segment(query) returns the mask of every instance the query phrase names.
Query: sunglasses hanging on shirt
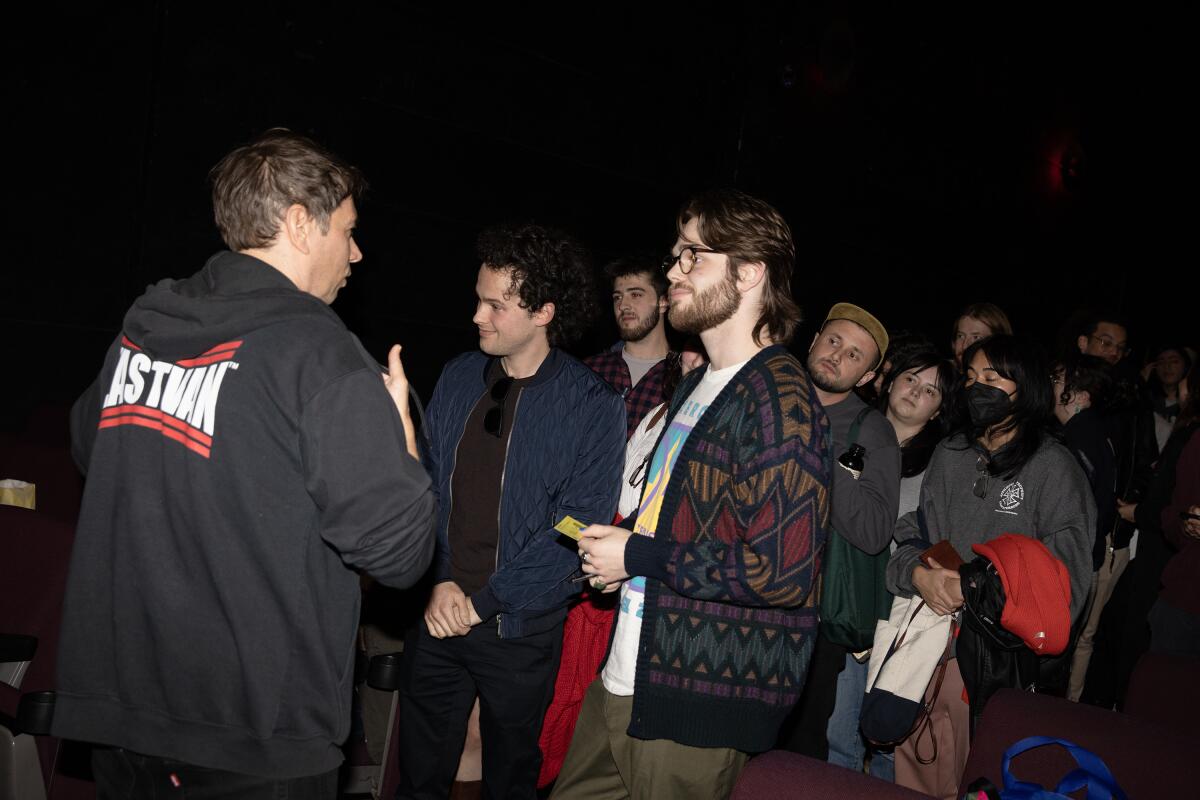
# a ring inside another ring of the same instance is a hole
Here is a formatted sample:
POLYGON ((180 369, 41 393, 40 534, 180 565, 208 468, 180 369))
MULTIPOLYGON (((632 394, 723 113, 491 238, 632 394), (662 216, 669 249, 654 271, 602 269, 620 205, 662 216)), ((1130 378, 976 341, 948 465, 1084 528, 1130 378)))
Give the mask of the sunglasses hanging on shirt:
POLYGON ((506 401, 515 379, 507 376, 494 383, 490 391, 490 397, 494 404, 485 414, 483 422, 485 431, 498 439, 502 436, 506 401))

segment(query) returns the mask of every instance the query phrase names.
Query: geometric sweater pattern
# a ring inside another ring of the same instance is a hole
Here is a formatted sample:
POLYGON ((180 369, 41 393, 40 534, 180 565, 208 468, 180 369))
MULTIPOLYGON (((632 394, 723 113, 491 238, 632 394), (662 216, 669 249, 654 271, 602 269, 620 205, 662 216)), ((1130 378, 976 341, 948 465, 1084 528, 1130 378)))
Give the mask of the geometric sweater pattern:
MULTIPOLYGON (((632 536, 626 546, 626 571, 647 578, 629 735, 644 739, 667 738, 690 746, 729 747, 750 753, 771 749, 781 724, 803 688, 818 621, 813 594, 828 525, 831 452, 829 424, 803 366, 780 345, 761 350, 722 389, 688 436, 669 480, 654 537, 632 536)), ((696 369, 684 379, 672 399, 671 414, 676 413, 704 372, 696 369)))

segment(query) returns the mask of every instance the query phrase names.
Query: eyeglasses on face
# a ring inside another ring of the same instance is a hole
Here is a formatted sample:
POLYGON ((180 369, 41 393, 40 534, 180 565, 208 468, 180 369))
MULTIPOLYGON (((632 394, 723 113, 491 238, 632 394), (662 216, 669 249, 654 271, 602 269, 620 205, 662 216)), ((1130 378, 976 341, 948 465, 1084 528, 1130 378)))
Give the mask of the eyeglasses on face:
POLYGON ((1118 342, 1107 336, 1101 335, 1092 335, 1088 337, 1093 341, 1097 343, 1101 350, 1108 352, 1115 352, 1123 355, 1128 352, 1128 347, 1126 342, 1118 342))
POLYGON ((683 275, 689 274, 696 264, 698 254, 710 253, 715 255, 719 251, 697 246, 690 245, 681 249, 679 255, 667 255, 660 266, 664 274, 668 273, 674 266, 678 262, 683 275))
POLYGON ((514 381, 512 377, 507 376, 497 381, 490 390, 490 397, 494 404, 485 414, 483 422, 485 431, 498 438, 502 436, 506 400, 514 381))

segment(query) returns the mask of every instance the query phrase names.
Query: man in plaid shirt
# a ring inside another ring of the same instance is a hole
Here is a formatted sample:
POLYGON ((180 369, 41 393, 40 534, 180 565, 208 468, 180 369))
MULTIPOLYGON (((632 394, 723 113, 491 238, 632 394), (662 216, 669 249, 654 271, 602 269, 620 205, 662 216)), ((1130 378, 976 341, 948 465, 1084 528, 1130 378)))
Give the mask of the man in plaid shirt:
POLYGON ((605 273, 612 283, 613 309, 621 340, 608 350, 585 359, 585 363, 623 396, 627 412, 627 439, 645 415, 663 401, 663 379, 668 362, 669 348, 665 332, 665 317, 667 280, 652 261, 628 258, 615 261, 606 266, 605 273))

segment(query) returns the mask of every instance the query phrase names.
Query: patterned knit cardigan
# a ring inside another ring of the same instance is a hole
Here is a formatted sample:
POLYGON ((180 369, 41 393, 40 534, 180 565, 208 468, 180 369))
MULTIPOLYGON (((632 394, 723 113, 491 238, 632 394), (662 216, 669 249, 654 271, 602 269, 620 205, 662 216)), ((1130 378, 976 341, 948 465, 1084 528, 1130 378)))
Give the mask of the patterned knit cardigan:
MULTIPOLYGON (((762 752, 774 746, 779 728, 803 688, 817 628, 816 604, 810 593, 817 578, 828 524, 831 444, 828 420, 802 365, 780 345, 762 349, 724 387, 690 433, 669 480, 655 537, 633 535, 624 551, 627 572, 647 578, 629 735, 644 739, 666 738, 690 746, 728 747, 747 752, 762 752)), ((685 378, 670 404, 674 416, 704 372, 695 370, 685 378)))

